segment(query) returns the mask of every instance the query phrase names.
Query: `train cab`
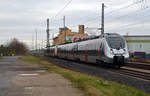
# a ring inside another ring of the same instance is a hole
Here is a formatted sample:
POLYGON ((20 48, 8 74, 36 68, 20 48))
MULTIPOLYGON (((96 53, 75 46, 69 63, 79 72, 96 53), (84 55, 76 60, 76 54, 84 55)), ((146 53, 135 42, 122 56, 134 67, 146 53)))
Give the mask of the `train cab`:
POLYGON ((105 37, 106 42, 105 45, 105 54, 107 59, 106 61, 111 63, 116 64, 120 66, 123 66, 124 63, 128 61, 129 55, 126 42, 124 38, 118 34, 107 34, 105 37))

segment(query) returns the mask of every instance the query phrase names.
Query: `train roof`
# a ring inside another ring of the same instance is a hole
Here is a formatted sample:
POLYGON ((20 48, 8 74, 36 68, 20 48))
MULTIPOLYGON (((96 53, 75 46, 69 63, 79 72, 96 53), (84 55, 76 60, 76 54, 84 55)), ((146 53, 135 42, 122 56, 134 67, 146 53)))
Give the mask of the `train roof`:
POLYGON ((96 36, 90 37, 85 40, 79 40, 75 42, 68 42, 56 45, 50 46, 51 47, 59 46, 59 45, 72 44, 78 42, 86 41, 95 39, 105 37, 118 36, 122 36, 116 33, 105 33, 99 36, 96 36))
POLYGON ((105 32, 104 37, 107 36, 121 36, 119 34, 115 33, 106 33, 105 32))

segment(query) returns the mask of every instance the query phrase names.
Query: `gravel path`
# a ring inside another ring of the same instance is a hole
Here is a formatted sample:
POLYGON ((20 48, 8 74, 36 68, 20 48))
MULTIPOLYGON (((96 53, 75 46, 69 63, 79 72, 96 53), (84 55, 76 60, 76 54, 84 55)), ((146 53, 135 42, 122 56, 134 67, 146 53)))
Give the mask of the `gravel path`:
POLYGON ((37 65, 28 64, 21 62, 20 62, 16 59, 19 57, 5 57, 1 60, 0 61, 0 96, 80 96, 82 95, 79 91, 78 89, 72 87, 72 85, 69 81, 65 79, 61 76, 57 74, 53 73, 50 73, 46 72, 46 68, 41 67, 37 65))

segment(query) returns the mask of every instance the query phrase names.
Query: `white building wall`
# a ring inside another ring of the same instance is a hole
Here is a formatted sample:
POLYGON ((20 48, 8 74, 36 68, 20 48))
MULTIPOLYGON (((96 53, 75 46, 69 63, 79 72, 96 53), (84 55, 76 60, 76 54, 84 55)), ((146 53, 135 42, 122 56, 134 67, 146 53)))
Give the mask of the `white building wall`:
POLYGON ((129 51, 132 52, 138 51, 139 52, 143 52, 150 53, 150 43, 127 43, 129 51))
POLYGON ((127 43, 129 51, 132 52, 138 51, 139 52, 147 52, 145 53, 150 54, 150 42, 142 42, 138 41, 140 42, 135 42, 133 41, 132 43, 132 40, 150 40, 150 36, 125 36, 125 39, 128 40, 129 40, 129 42, 127 43), (130 41, 131 40, 131 43, 130 41))

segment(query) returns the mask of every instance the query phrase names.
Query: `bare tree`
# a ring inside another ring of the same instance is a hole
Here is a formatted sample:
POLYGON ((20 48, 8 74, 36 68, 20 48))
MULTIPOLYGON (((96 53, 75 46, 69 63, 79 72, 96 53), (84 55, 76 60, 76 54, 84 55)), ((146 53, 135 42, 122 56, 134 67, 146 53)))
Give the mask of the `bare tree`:
POLYGON ((8 44, 8 47, 9 51, 8 49, 9 52, 7 53, 17 55, 21 55, 25 54, 28 50, 27 46, 26 45, 15 38, 8 44))

